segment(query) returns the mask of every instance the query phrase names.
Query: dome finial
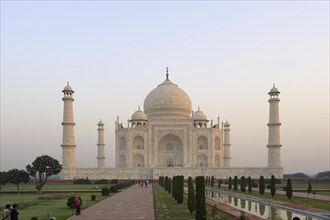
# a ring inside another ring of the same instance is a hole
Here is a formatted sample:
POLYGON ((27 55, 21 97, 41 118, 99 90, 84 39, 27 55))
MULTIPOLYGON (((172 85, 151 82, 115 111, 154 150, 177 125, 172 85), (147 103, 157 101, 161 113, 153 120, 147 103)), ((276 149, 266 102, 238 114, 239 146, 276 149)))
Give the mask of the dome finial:
POLYGON ((166 68, 166 79, 168 80, 169 79, 168 68, 167 66, 166 68))

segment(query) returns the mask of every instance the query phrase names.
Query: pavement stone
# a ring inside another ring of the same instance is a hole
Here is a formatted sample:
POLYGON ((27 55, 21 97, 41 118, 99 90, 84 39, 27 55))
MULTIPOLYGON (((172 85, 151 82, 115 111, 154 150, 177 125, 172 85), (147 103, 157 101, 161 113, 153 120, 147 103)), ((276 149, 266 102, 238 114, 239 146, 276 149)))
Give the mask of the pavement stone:
POLYGON ((81 211, 81 215, 74 215, 66 219, 68 220, 154 220, 155 218, 153 200, 153 192, 152 187, 141 187, 137 184, 127 189, 123 190, 120 192, 96 204, 81 211))

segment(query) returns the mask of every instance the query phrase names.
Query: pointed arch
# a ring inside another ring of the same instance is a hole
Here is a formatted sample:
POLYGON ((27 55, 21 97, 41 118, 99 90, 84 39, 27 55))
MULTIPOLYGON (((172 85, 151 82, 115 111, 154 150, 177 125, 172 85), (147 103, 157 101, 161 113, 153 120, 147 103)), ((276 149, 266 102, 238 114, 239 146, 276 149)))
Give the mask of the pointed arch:
POLYGON ((200 150, 207 150, 208 148, 208 141, 206 137, 202 135, 203 136, 199 136, 197 139, 197 148, 200 150))
POLYGON ((215 166, 217 167, 221 167, 221 159, 219 155, 216 155, 214 160, 215 162, 215 166))
POLYGON ((172 134, 167 134, 160 139, 158 143, 158 156, 157 160, 160 167, 173 167, 171 166, 182 167, 183 165, 183 160, 184 156, 183 147, 183 143, 180 137, 176 135, 172 134))
POLYGON ((119 167, 126 167, 126 159, 125 155, 121 154, 119 157, 119 167))
POLYGON ((135 136, 133 140, 133 149, 144 149, 144 138, 142 136, 138 135, 139 136, 135 136))
POLYGON ((208 157, 204 154, 199 154, 197 157, 197 166, 200 167, 207 167, 208 165, 208 157))
POLYGON ((135 154, 133 160, 133 166, 136 167, 144 167, 144 157, 140 154, 135 154))
POLYGON ((219 137, 216 137, 214 141, 215 145, 214 144, 215 150, 221 150, 221 142, 219 137))
POLYGON ((119 143, 119 150, 125 150, 126 148, 126 138, 122 136, 121 138, 120 136, 119 143))

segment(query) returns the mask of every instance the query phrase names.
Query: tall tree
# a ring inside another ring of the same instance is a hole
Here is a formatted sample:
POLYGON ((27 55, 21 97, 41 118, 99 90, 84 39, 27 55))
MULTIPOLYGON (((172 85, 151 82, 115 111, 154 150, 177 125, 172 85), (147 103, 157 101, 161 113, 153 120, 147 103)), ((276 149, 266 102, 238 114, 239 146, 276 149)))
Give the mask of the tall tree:
POLYGON ((265 180, 263 176, 260 176, 259 181, 259 192, 262 196, 264 194, 265 190, 265 180))
POLYGON ((195 210, 196 208, 195 199, 195 193, 193 184, 192 177, 189 177, 188 180, 188 196, 187 205, 188 209, 190 212, 191 215, 195 210))
POLYGON ((8 182, 15 184, 17 186, 17 190, 19 194, 19 184, 21 183, 25 183, 29 182, 30 177, 28 173, 24 170, 12 169, 13 170, 9 170, 7 173, 8 182))
POLYGON ((212 176, 211 179, 211 187, 214 187, 214 176, 212 176))
POLYGON ((241 192, 245 192, 246 190, 246 181, 244 176, 242 176, 241 179, 240 184, 240 188, 241 192))
POLYGON ((312 193, 312 186, 310 182, 309 183, 307 188, 308 196, 309 198, 309 194, 312 193))
POLYGON ((275 180, 276 182, 275 177, 273 174, 271 177, 271 181, 270 188, 271 194, 274 198, 274 196, 276 192, 276 185, 275 180))
POLYGON ((238 178, 239 177, 235 176, 233 182, 235 192, 236 190, 237 192, 238 186, 238 178))
POLYGON ((196 178, 196 206, 195 219, 198 220, 205 220, 207 219, 207 215, 205 201, 205 180, 204 176, 199 176, 197 177, 196 178))
POLYGON ((174 176, 172 182, 172 196, 176 201, 176 197, 177 193, 176 194, 177 188, 177 176, 174 176))
POLYGON ((221 188, 221 179, 219 177, 218 182, 218 188, 221 188))
POLYGON ((43 187, 46 183, 49 177, 57 174, 61 172, 62 166, 59 162, 59 161, 47 155, 43 155, 38 157, 32 162, 32 165, 28 164, 26 168, 30 175, 34 177, 35 178, 35 182, 38 193, 41 193, 43 187))
POLYGON ((184 176, 180 175, 182 176, 178 176, 177 179, 177 203, 179 204, 183 203, 183 197, 184 193, 183 189, 184 187, 184 176))
POLYGON ((228 189, 231 190, 232 186, 232 179, 233 178, 229 177, 228 184, 228 189))
POLYGON ((252 191, 252 180, 250 176, 248 178, 248 192, 251 193, 252 191))
POLYGON ((168 176, 165 176, 165 188, 164 186, 165 191, 168 191, 168 176))
POLYGON ((168 181, 168 193, 171 194, 172 184, 171 178, 169 178, 168 181))
POLYGON ((289 199, 291 199, 291 198, 293 194, 292 183, 290 178, 288 179, 287 179, 286 194, 289 199))

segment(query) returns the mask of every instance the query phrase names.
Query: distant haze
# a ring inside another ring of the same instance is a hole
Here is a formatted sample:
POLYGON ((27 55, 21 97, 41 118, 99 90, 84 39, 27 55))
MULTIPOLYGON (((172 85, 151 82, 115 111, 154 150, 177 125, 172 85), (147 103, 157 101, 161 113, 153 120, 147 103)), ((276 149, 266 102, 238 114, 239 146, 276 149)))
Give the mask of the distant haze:
POLYGON ((68 80, 74 91, 74 111, 77 167, 96 167, 97 139, 97 124, 100 119, 105 123, 106 165, 114 168, 115 137, 114 123, 118 115, 126 128, 127 121, 140 104, 142 110, 145 96, 165 79, 165 67, 169 67, 170 80, 182 88, 190 97, 194 112, 199 107, 215 124, 219 115, 221 121, 228 120, 231 125, 232 165, 236 167, 263 167, 267 165, 267 151, 269 98, 268 93, 274 82, 280 91, 281 151, 284 173, 304 172, 311 175, 329 168, 329 1, 210 1, 204 2, 200 1, 123 1, 1 1, 1 170, 23 169, 38 156, 47 154, 61 161, 61 155, 63 108, 62 91, 68 80))

